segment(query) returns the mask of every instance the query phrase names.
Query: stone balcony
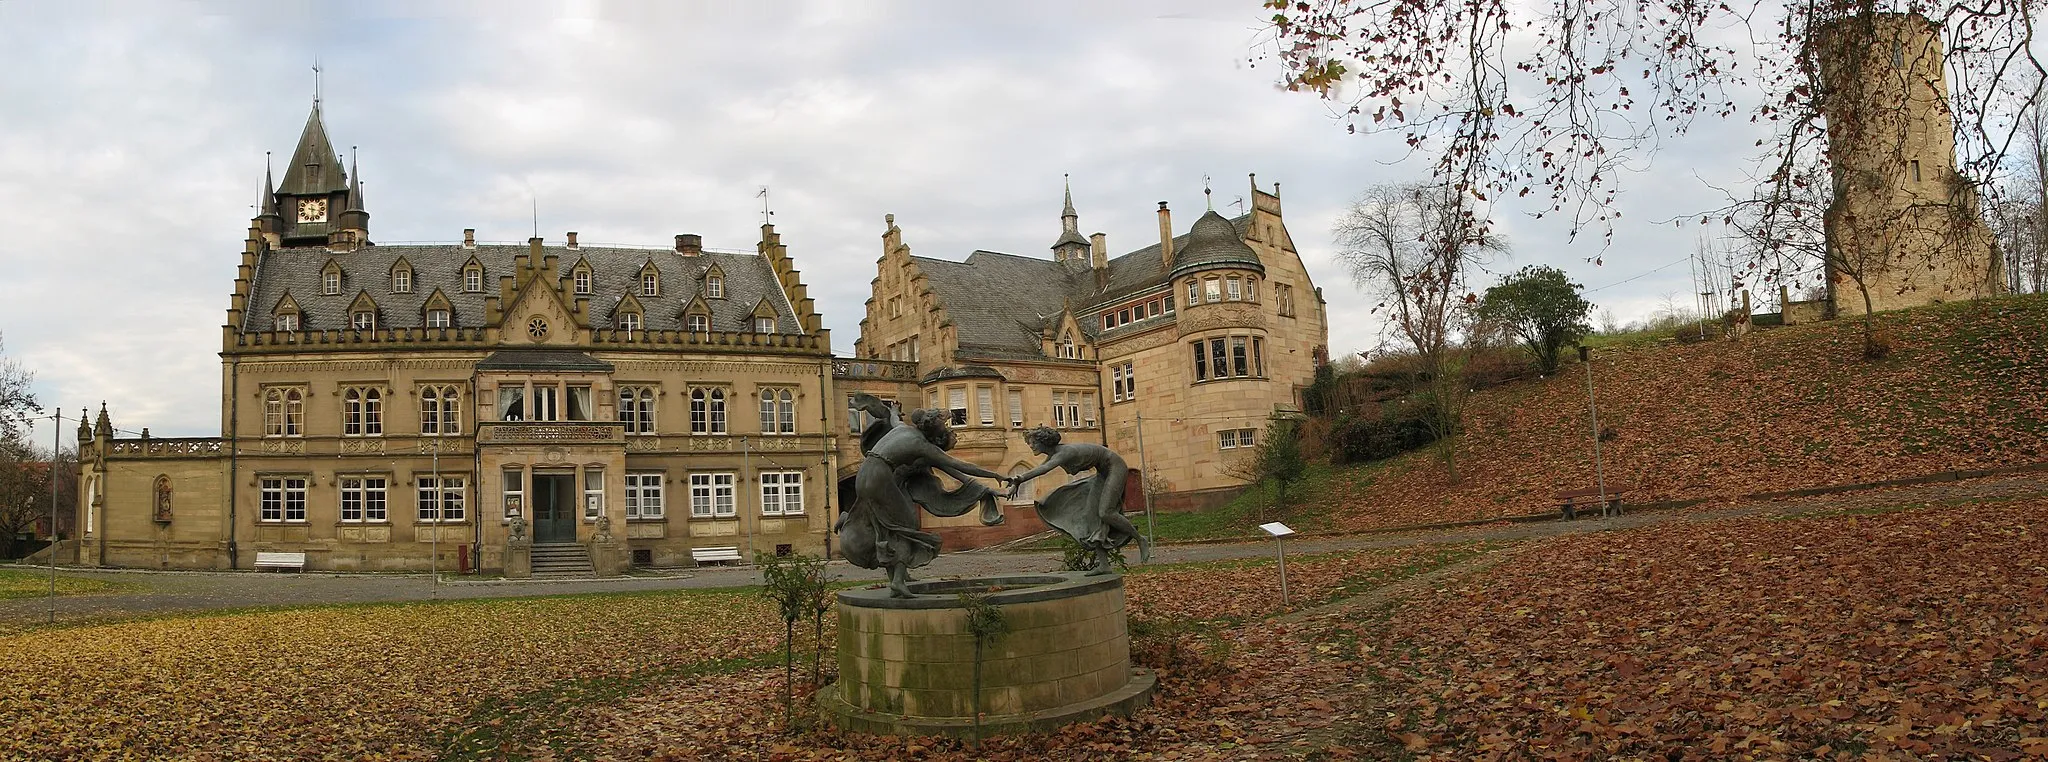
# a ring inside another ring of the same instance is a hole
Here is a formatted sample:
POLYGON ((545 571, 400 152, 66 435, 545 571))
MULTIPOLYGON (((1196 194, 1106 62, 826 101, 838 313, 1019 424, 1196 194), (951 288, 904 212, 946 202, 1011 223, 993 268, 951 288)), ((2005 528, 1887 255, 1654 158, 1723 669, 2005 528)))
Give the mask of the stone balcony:
POLYGON ((482 422, 477 438, 480 444, 623 444, 625 440, 624 423, 595 421, 558 421, 554 422, 482 422))

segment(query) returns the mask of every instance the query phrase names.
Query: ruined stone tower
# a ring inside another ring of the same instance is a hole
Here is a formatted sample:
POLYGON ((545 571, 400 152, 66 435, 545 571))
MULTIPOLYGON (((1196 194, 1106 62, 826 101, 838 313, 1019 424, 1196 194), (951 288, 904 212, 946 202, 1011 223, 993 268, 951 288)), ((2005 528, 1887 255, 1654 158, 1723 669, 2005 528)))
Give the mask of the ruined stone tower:
POLYGON ((1939 26, 1918 13, 1871 13, 1838 20, 1819 29, 1812 42, 1825 87, 1822 110, 1826 120, 1836 201, 1827 216, 1835 250, 1827 266, 1827 285, 1834 315, 1861 315, 1867 310, 1880 311, 1995 295, 2001 280, 1990 234, 1978 214, 1978 197, 1972 184, 1955 170, 1953 116, 1950 111, 1939 26))

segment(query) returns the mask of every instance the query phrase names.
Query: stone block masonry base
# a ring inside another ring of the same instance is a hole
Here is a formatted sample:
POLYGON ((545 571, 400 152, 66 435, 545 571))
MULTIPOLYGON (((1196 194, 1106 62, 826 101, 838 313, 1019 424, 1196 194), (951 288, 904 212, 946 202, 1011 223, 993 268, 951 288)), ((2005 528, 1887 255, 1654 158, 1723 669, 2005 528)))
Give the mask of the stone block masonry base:
POLYGON ((886 589, 870 588, 840 592, 839 680, 819 693, 822 716, 848 730, 889 735, 972 735, 976 707, 974 638, 967 630, 967 615, 957 596, 964 592, 982 592, 1002 611, 1009 630, 982 650, 979 705, 984 733, 1036 732, 1110 713, 1125 714, 1148 703, 1157 676, 1131 666, 1122 576, 1089 577, 1079 572, 919 582, 910 586, 916 598, 890 598, 886 589))

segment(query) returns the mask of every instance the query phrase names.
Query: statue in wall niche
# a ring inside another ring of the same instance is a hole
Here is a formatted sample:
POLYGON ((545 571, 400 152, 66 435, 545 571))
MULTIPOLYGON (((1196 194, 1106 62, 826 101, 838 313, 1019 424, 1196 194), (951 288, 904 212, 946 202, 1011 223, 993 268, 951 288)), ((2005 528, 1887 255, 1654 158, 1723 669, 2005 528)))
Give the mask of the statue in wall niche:
POLYGON ((1042 425, 1023 434, 1031 449, 1047 458, 1039 467, 1003 479, 1010 487, 1013 500, 1024 484, 1055 469, 1063 469, 1070 475, 1093 470, 1090 476, 1069 481, 1035 504, 1042 521, 1075 539, 1092 557, 1090 576, 1109 574, 1112 569, 1112 556, 1135 539, 1139 544, 1141 562, 1149 561, 1151 545, 1122 513, 1122 503, 1129 469, 1122 457, 1106 447, 1090 443, 1062 444, 1060 432, 1042 425))
POLYGON ((1002 479, 998 474, 947 454, 956 442, 945 410, 914 410, 906 424, 892 406, 866 393, 853 394, 853 406, 876 419, 861 432, 863 458, 855 477, 855 500, 843 510, 834 530, 841 538, 841 550, 848 561, 861 568, 887 570, 891 597, 908 598, 909 569, 925 566, 938 554, 942 542, 938 536, 921 530, 920 509, 942 517, 962 516, 979 505, 982 525, 993 526, 1004 521, 995 491, 972 478, 1002 479), (934 470, 952 476, 961 486, 947 491, 934 470))
POLYGON ((167 475, 160 475, 156 480, 154 490, 154 521, 162 523, 169 523, 172 519, 172 506, 173 488, 167 475))

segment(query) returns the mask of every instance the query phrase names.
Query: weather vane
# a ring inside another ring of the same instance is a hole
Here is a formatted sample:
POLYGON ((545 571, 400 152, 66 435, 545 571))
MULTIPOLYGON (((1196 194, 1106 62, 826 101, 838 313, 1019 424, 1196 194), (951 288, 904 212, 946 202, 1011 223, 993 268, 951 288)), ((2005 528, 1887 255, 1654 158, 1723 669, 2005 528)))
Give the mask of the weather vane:
POLYGON ((1203 178, 1205 199, 1205 203, 1209 211, 1213 211, 1213 198, 1211 188, 1211 179, 1209 175, 1205 174, 1203 178))

